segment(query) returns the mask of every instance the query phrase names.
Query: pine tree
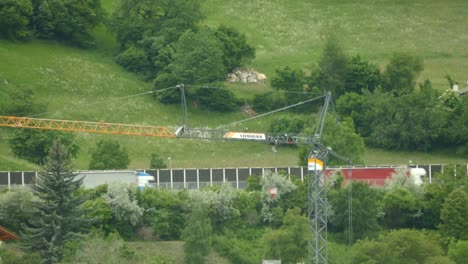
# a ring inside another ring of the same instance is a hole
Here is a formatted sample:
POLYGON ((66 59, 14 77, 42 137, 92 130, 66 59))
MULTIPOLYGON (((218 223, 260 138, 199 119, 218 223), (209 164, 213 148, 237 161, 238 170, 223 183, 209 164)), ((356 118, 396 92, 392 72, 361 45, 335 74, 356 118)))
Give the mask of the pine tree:
POLYGON ((60 261, 62 248, 68 242, 82 237, 81 233, 84 229, 88 221, 80 206, 86 200, 86 196, 77 196, 76 191, 81 187, 83 179, 76 179, 77 174, 73 173, 71 166, 71 160, 68 152, 59 140, 53 143, 45 164, 38 176, 36 184, 32 187, 35 194, 39 199, 33 204, 36 209, 33 216, 30 220, 24 227, 24 232, 22 235, 23 246, 26 250, 39 253, 43 259, 43 263, 56 263, 60 261))

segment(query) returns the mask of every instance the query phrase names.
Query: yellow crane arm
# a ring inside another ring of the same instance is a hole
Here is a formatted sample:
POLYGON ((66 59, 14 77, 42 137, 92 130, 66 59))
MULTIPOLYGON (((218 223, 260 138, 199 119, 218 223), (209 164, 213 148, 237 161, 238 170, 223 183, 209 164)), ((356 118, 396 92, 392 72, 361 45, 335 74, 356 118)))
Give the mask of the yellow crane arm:
POLYGON ((7 116, 0 116, 0 127, 29 128, 36 129, 65 131, 86 132, 92 133, 115 134, 160 137, 167 137, 172 138, 176 137, 175 134, 165 127, 139 125, 121 124, 116 123, 94 122, 79 121, 65 120, 47 119, 23 117, 7 116))

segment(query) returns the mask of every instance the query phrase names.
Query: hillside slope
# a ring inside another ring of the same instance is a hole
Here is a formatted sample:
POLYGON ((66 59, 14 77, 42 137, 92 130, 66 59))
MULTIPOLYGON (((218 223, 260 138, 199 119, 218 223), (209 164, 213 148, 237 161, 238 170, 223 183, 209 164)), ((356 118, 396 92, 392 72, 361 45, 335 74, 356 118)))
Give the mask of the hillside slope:
POLYGON ((257 57, 252 66, 271 75, 277 67, 287 65, 309 68, 316 63, 320 55, 326 36, 332 33, 338 37, 350 55, 358 54, 381 65, 385 65, 391 54, 402 51, 421 56, 426 64, 420 80, 430 79, 436 87, 447 87, 444 75, 448 73, 457 80, 463 81, 468 79, 466 71, 468 64, 468 32, 466 28, 467 13, 460 10, 466 10, 468 2, 463 0, 416 0, 412 1, 372 0, 353 1, 341 0, 285 0, 242 0, 236 1, 214 0, 205 0, 204 4, 207 25, 216 25, 221 23, 236 27, 246 34, 249 41, 254 44, 257 50, 257 57))

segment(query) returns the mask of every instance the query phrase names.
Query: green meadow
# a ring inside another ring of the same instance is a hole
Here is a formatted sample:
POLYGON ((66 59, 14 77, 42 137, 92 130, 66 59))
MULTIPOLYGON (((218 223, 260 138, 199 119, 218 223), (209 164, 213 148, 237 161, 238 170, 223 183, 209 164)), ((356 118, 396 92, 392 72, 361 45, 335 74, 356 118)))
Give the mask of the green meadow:
MULTIPOLYGON (((461 0, 400 1, 386 0, 349 1, 345 0, 314 1, 296 0, 242 0, 236 1, 204 0, 203 7, 206 17, 203 23, 209 26, 224 24, 235 27, 247 36, 248 42, 256 48, 256 59, 248 66, 266 74, 270 78, 277 68, 288 66, 313 70, 320 56, 326 37, 331 34, 336 35, 349 55, 360 55, 384 68, 392 53, 402 51, 421 56, 426 66, 419 80, 429 79, 439 90, 448 88, 444 75, 449 74, 461 83, 468 79, 468 34, 466 23, 468 2, 461 0)), ((180 105, 167 106, 157 103, 150 94, 138 95, 152 90, 152 82, 146 82, 139 76, 125 71, 113 61, 113 55, 119 49, 111 33, 102 25, 94 30, 97 46, 95 50, 83 50, 48 41, 16 42, 0 41, 0 90, 4 84, 32 88, 39 102, 48 103, 47 113, 39 113, 38 117, 88 121, 165 126, 175 129, 180 122, 180 105)), ((86 169, 89 163, 90 151, 101 138, 111 138, 119 141, 129 152, 132 169, 148 167, 151 153, 157 153, 165 159, 172 157, 172 167, 243 167, 266 166, 295 166, 298 162, 296 149, 281 146, 275 153, 269 145, 256 143, 139 137, 76 133, 81 149, 74 165, 79 169, 86 169)), ((410 159, 415 163, 461 163, 467 160, 452 154, 451 150, 443 150, 432 153, 392 152, 368 148, 364 157, 365 165, 390 164, 406 164, 410 159)), ((213 128, 247 118, 242 112, 227 114, 209 112, 189 105, 189 126, 200 128, 213 128)), ((7 143, 12 129, 0 129, 0 170, 21 170, 38 169, 35 165, 13 157, 7 143)), ((255 94, 270 90, 268 83, 258 84, 238 84, 229 86, 240 98, 252 99, 255 94)), ((275 115, 257 119, 232 127, 233 130, 264 132, 275 115)), ((115 1, 106 0, 102 2, 110 14, 115 5, 115 1)))

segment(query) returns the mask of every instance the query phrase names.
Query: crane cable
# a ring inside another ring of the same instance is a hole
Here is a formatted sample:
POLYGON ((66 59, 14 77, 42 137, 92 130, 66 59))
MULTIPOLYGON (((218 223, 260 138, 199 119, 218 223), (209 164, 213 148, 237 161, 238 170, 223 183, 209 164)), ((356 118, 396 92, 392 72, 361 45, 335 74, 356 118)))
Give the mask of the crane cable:
MULTIPOLYGON (((79 107, 85 107, 97 104, 100 104, 104 102, 115 101, 144 95, 149 94, 155 93, 167 90, 179 88, 179 86, 172 86, 174 87, 169 87, 157 90, 152 90, 139 93, 126 96, 119 97, 102 100, 97 101, 85 104, 79 107)), ((56 112, 46 112, 30 115, 25 117, 31 117, 29 118, 42 116, 48 114, 53 114, 59 112, 59 110, 54 111, 56 112)))
POLYGON ((252 117, 242 120, 238 121, 228 124, 217 127, 217 129, 219 129, 230 126, 234 125, 248 121, 261 117, 275 113, 281 111, 297 106, 316 100, 320 99, 325 97, 325 95, 321 95, 323 96, 316 97, 308 100, 302 101, 298 103, 281 108, 262 114, 252 117))

